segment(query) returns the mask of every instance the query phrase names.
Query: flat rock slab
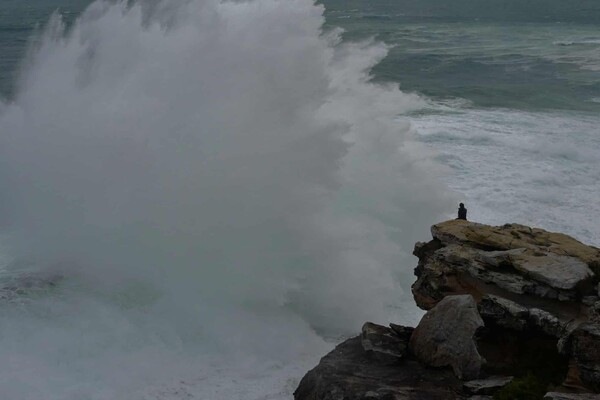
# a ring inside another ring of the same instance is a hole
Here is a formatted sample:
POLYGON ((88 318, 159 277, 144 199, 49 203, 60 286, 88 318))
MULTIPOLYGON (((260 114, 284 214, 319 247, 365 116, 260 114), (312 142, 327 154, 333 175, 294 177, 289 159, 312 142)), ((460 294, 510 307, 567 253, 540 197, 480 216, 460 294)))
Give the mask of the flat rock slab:
POLYGON ((579 259, 591 267, 600 267, 600 249, 586 245, 567 235, 560 233, 549 232, 542 229, 529 227, 517 224, 508 224, 501 226, 492 226, 461 220, 450 220, 432 226, 431 230, 433 237, 445 244, 452 243, 468 243, 474 247, 490 250, 506 250, 522 248, 534 250, 544 249, 545 251, 559 255, 574 257, 579 259))
POLYGON ((489 395, 500 389, 510 383, 514 378, 513 376, 508 377, 502 376, 493 376, 485 379, 473 380, 465 383, 463 386, 467 392, 474 394, 483 395, 489 395))
POLYGON ((577 285, 593 277, 593 273, 586 263, 575 257, 559 255, 550 252, 526 251, 518 255, 512 257, 513 265, 516 269, 524 273, 531 278, 539 282, 544 283, 554 288, 568 290, 575 289, 577 285))
POLYGON ((513 269, 531 279, 557 289, 568 290, 573 290, 581 283, 588 280, 594 276, 593 272, 584 261, 576 257, 556 254, 541 247, 536 249, 519 248, 504 250, 487 251, 469 247, 460 247, 458 251, 454 248, 455 257, 463 253, 462 257, 467 259, 471 258, 476 260, 486 267, 511 272, 507 269, 513 269))
POLYGON ((412 353, 421 361, 427 365, 434 367, 450 366, 459 379, 472 379, 477 378, 485 361, 478 352, 474 336, 477 330, 485 325, 477 310, 477 304, 471 295, 447 296, 433 308, 426 313, 413 333, 410 339, 409 347, 412 353))

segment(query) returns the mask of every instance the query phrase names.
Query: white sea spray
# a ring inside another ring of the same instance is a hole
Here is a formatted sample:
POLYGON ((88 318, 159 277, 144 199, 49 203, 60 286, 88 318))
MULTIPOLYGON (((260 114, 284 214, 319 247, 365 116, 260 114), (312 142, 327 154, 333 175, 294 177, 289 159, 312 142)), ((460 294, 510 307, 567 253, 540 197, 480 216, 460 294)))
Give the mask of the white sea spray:
POLYGON ((323 338, 355 333, 365 320, 409 322, 417 313, 406 290, 412 278, 411 244, 427 236, 427 227, 455 206, 435 180, 441 169, 412 138, 408 124, 395 121, 398 115, 423 105, 418 97, 401 93, 396 86, 371 84, 369 70, 386 55, 386 46, 372 42, 341 44, 339 31, 323 32, 323 9, 308 0, 259 0, 240 2, 207 0, 165 1, 137 3, 98 1, 67 31, 56 15, 28 57, 14 100, 0 110, 0 214, 14 261, 9 272, 49 276, 47 289, 0 304, 0 357, 11 365, 0 374, 0 392, 8 399, 79 399, 185 398, 187 392, 205 398, 276 398, 289 395, 297 378, 330 347, 323 338))

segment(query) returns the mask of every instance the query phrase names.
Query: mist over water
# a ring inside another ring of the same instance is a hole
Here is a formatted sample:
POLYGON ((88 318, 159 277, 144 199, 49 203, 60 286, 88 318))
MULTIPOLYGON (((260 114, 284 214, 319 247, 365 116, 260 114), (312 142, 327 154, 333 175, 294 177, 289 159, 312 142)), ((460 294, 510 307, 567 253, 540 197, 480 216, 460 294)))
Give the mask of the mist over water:
POLYGON ((386 46, 373 42, 341 43, 339 31, 323 31, 323 8, 308 0, 259 0, 240 2, 169 0, 139 3, 95 1, 68 31, 56 14, 29 54, 13 100, 0 106, 0 217, 4 228, 3 244, 10 256, 0 279, 18 287, 26 278, 35 282, 0 299, 0 358, 9 362, 11 369, 0 375, 0 391, 8 399, 178 399, 188 394, 208 398, 288 398, 297 380, 331 345, 324 339, 356 333, 365 320, 411 322, 417 316, 407 289, 412 279, 412 243, 427 236, 428 225, 444 217, 451 200, 435 179, 443 171, 411 136, 408 123, 397 122, 397 116, 423 106, 421 98, 401 93, 396 85, 372 84, 368 71, 387 54, 386 46))

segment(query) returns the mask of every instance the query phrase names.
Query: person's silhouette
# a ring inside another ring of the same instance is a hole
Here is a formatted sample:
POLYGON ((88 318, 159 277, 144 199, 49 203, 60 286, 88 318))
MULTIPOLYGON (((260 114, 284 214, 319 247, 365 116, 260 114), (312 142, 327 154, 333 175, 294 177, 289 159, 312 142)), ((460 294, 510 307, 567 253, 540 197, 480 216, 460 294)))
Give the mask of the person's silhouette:
POLYGON ((465 208, 463 203, 461 203, 459 204, 458 213, 458 217, 457 219, 467 220, 467 209, 465 208))

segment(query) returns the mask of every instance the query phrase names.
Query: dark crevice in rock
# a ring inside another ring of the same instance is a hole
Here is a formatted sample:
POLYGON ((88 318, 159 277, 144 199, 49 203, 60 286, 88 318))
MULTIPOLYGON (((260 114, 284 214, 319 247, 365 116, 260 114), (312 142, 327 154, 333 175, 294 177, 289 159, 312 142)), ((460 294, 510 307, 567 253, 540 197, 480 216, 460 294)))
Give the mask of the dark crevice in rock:
POLYGON ((481 354, 487 361, 484 370, 487 374, 504 375, 513 375, 517 377, 523 377, 529 373, 533 374, 541 380, 557 386, 561 384, 567 371, 568 357, 559 353, 557 347, 558 339, 539 331, 531 331, 527 330, 522 332, 503 328, 488 322, 478 336, 477 345, 481 354))
POLYGON ((503 251, 507 250, 509 248, 505 247, 502 247, 490 245, 485 244, 476 242, 468 242, 469 246, 476 249, 488 252, 503 251))

